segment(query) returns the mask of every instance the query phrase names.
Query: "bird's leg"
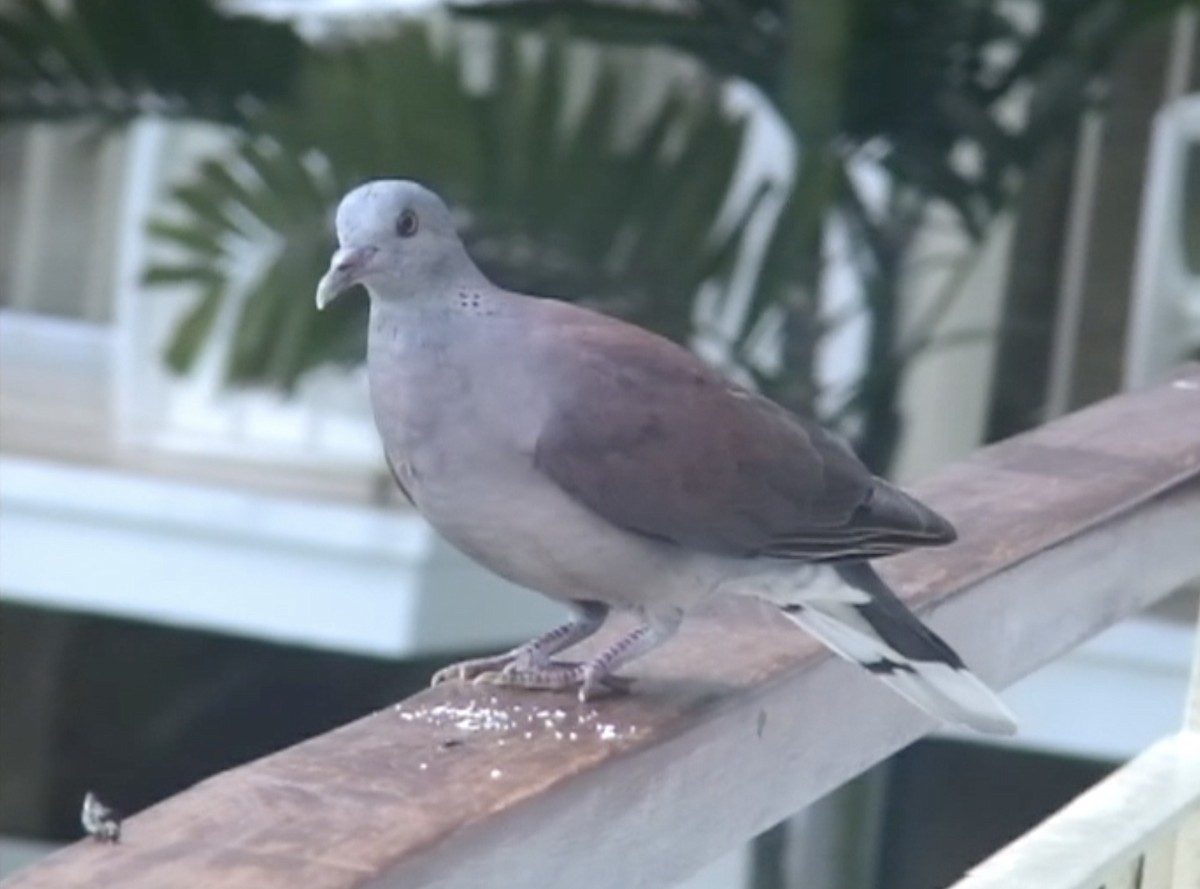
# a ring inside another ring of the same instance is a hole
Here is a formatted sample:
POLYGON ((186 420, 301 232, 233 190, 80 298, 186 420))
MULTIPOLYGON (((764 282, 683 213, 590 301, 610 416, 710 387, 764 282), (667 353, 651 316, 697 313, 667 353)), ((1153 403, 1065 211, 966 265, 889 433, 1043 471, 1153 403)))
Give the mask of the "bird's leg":
POLYGON ((537 689, 562 689, 579 685, 579 700, 588 700, 608 692, 626 690, 629 680, 613 675, 618 668, 656 648, 676 633, 682 618, 682 611, 676 610, 647 615, 647 621, 617 641, 592 660, 581 664, 546 663, 542 666, 525 667, 514 663, 489 680, 498 684, 537 689))
POLYGON ((670 639, 679 629, 683 614, 679 608, 647 615, 647 622, 619 640, 582 668, 584 673, 578 694, 581 701, 589 700, 614 688, 614 682, 618 689, 623 683, 619 678, 613 675, 618 668, 648 653, 670 639))
POLYGON ((458 662, 437 671, 432 678, 431 686, 450 681, 469 681, 499 673, 507 668, 518 668, 539 669, 549 665, 551 656, 593 635, 603 624, 609 612, 608 605, 593 601, 572 602, 577 615, 574 620, 557 627, 534 639, 502 654, 458 662))

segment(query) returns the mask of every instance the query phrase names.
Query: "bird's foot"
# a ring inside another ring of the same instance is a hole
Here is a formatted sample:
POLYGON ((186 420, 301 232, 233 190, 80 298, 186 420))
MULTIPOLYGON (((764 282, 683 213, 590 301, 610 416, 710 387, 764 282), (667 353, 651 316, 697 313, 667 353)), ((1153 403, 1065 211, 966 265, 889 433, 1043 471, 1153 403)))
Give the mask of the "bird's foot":
POLYGON ((437 671, 431 679, 431 687, 450 682, 462 682, 485 681, 482 677, 500 673, 507 668, 517 666, 520 656, 518 652, 508 652, 503 654, 457 662, 437 671))
POLYGON ((610 695, 628 693, 634 684, 634 679, 607 673, 600 675, 593 671, 589 671, 580 685, 578 692, 579 701, 583 702, 610 695))
POLYGON ((530 666, 516 662, 511 662, 501 669, 486 671, 476 674, 473 679, 475 683, 544 690, 561 690, 578 686, 579 700, 584 701, 611 694, 627 692, 633 683, 632 679, 601 672, 594 663, 551 662, 541 666, 530 666))

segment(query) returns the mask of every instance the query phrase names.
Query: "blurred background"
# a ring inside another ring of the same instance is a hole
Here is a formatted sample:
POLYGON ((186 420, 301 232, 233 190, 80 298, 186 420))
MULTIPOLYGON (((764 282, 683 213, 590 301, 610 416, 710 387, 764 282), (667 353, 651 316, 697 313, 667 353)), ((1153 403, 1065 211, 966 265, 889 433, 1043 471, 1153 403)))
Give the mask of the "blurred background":
MULTIPOLYGON (((392 489, 368 412, 362 368, 366 299, 349 297, 318 316, 312 294, 333 247, 332 214, 340 195, 368 177, 418 178, 452 201, 471 253, 504 286, 575 299, 666 333, 749 385, 839 428, 876 471, 904 481, 1127 386, 1145 385, 1200 349, 1200 5, 1182 0, 504 0, 466 5, 372 0, 9 0, 0 3, 0 876, 75 836, 85 790, 130 813, 218 771, 328 729, 415 692, 442 663, 518 643, 557 620, 556 607, 481 572, 441 543, 392 489)), ((1180 721, 1197 596, 1185 590, 1154 612, 1106 633, 1011 690, 1023 735, 1004 746, 943 732, 917 744, 692 880, 690 888, 927 889, 945 884, 1180 721)))

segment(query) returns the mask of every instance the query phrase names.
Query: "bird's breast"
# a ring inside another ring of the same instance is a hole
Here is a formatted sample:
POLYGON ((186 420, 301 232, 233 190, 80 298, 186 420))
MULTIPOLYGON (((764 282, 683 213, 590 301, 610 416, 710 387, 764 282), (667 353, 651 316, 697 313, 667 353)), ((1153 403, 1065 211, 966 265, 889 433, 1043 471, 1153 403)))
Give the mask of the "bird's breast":
POLYGON ((533 453, 551 401, 546 381, 531 380, 528 344, 515 336, 489 343, 484 332, 461 330, 445 340, 426 329, 419 339, 384 325, 373 329, 368 361, 372 406, 387 455, 410 499, 430 524, 453 545, 502 577, 555 598, 595 599, 626 608, 639 605, 649 582, 663 600, 691 600, 712 587, 712 581, 695 575, 683 554, 617 528, 570 497, 534 466, 533 453))
POLYGON ((448 330, 439 324, 390 322, 386 317, 372 325, 368 356, 368 373, 374 418, 389 460, 418 508, 436 525, 445 513, 458 514, 474 498, 481 498, 529 459, 530 449, 526 443, 536 432, 536 419, 524 413, 528 399, 503 387, 510 386, 513 375, 505 352, 480 343, 472 328, 448 330))

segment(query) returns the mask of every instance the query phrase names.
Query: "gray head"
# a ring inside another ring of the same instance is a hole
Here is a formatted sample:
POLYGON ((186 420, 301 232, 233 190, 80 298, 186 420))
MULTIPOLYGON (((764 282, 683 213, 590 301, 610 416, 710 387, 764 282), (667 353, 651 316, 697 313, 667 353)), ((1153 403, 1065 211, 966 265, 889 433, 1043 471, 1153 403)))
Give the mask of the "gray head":
POLYGON ((450 285, 481 276, 465 252, 448 209, 437 195, 415 182, 400 180, 376 180, 360 186, 344 196, 337 209, 336 224, 339 247, 319 284, 316 298, 319 309, 356 283, 365 285, 373 300, 393 301, 433 296, 450 285))

